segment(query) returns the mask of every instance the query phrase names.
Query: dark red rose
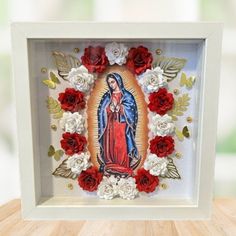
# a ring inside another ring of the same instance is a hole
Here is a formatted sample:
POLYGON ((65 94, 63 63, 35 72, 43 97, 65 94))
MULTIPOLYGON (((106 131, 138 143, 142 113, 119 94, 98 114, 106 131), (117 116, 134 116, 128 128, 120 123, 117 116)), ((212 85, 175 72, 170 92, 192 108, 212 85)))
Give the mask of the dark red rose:
POLYGON ((149 100, 148 109, 149 107, 150 111, 155 112, 161 115, 167 114, 165 113, 173 108, 174 100, 173 96, 170 92, 169 94, 165 88, 161 88, 156 92, 154 92, 149 95, 149 100))
POLYGON ((64 93, 60 93, 58 99, 59 100, 61 104, 61 108, 66 111, 75 112, 80 111, 78 110, 84 109, 86 104, 84 100, 84 95, 82 92, 78 91, 77 91, 73 88, 66 88, 65 92, 64 93))
POLYGON ((149 173, 148 171, 143 168, 142 168, 137 171, 137 175, 134 177, 136 181, 136 186, 139 191, 142 192, 142 191, 148 193, 153 192, 155 190, 159 183, 159 179, 158 176, 154 176, 149 173))
POLYGON ((105 49, 103 47, 99 46, 95 47, 90 46, 87 48, 85 48, 84 53, 85 54, 81 57, 82 63, 88 70, 89 72, 94 73, 101 73, 105 70, 107 65, 108 65, 108 59, 105 53, 105 49))
POLYGON ((140 46, 139 47, 130 49, 127 57, 127 61, 126 66, 134 73, 138 75, 144 72, 148 69, 151 69, 151 65, 153 60, 152 54, 150 53, 146 47, 140 46))
POLYGON ((98 187, 98 186, 101 181, 103 177, 103 174, 100 172, 99 172, 97 168, 93 166, 94 167, 91 167, 85 171, 82 171, 78 178, 78 183, 80 187, 84 190, 91 192, 96 191, 98 187))
POLYGON ((65 132, 67 133, 63 133, 62 137, 64 138, 59 142, 61 143, 61 147, 66 151, 64 152, 68 155, 72 155, 76 153, 80 153, 80 152, 84 151, 85 146, 87 143, 87 141, 85 137, 77 133, 73 133, 65 132))
POLYGON ((155 138, 150 141, 150 149, 151 153, 155 154, 159 157, 165 157, 171 154, 174 150, 174 139, 170 136, 166 136, 162 137, 160 136, 156 136, 155 138))

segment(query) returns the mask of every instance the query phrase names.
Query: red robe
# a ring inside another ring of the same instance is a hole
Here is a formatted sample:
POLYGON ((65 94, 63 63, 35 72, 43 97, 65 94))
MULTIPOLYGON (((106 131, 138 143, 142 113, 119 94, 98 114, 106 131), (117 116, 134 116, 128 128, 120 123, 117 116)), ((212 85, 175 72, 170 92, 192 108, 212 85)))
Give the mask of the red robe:
POLYGON ((119 111, 112 112, 112 111, 108 105, 107 110, 107 126, 103 136, 104 140, 104 149, 105 167, 105 171, 120 174, 125 174, 132 175, 132 170, 130 167, 130 162, 127 150, 126 136, 125 132, 127 123, 119 123, 119 116, 124 114, 123 108, 120 102, 122 97, 122 93, 116 93, 112 92, 112 101, 120 107, 119 111))

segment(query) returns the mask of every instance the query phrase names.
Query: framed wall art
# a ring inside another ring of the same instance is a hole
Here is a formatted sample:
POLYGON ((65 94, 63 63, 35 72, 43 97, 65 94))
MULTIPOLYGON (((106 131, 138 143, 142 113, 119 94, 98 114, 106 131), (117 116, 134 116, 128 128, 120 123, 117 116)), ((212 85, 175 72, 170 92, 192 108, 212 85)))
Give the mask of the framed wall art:
POLYGON ((18 144, 20 165, 22 204, 23 217, 27 219, 202 219, 210 217, 212 198, 218 99, 219 75, 221 47, 221 25, 212 23, 180 23, 176 24, 166 23, 13 23, 12 28, 13 54, 18 133, 18 144))

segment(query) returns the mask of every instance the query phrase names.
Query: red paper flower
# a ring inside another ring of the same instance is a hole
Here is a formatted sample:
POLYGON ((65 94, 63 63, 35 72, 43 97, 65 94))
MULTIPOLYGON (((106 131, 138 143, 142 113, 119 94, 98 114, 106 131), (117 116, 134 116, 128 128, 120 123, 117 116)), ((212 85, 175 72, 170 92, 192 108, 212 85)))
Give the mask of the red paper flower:
POLYGON ((142 192, 142 191, 148 193, 153 192, 155 190, 159 183, 159 179, 158 176, 154 176, 149 173, 148 171, 143 168, 142 168, 137 171, 137 175, 134 177, 136 181, 136 186, 139 191, 142 192))
POLYGON ((61 108, 66 111, 75 112, 76 112, 79 110, 84 109, 86 104, 84 100, 84 95, 82 92, 78 91, 77 91, 73 88, 66 88, 65 92, 64 93, 60 93, 58 99, 59 100, 61 104, 61 108))
POLYGON ((146 47, 140 46, 137 48, 131 48, 129 51, 127 59, 127 64, 126 62, 127 68, 128 68, 134 73, 138 75, 146 71, 146 70, 151 68, 151 64, 153 60, 152 54, 150 53, 146 47))
POLYGON ((68 155, 72 155, 76 153, 79 153, 83 151, 85 146, 87 143, 87 141, 85 137, 77 133, 73 133, 65 132, 67 133, 63 133, 62 137, 64 138, 59 142, 61 143, 61 147, 64 149, 66 154, 68 155))
POLYGON ((108 58, 106 57, 105 50, 104 48, 99 46, 95 47, 90 46, 87 48, 85 48, 84 53, 85 54, 81 57, 82 63, 88 70, 89 72, 94 73, 101 73, 105 70, 107 65, 108 65, 108 58))
POLYGON ((91 167, 85 171, 82 171, 78 178, 78 183, 80 187, 84 190, 86 190, 90 192, 96 191, 98 186, 102 179, 103 175, 101 172, 99 172, 97 168, 93 166, 94 167, 91 167))
POLYGON ((174 150, 174 139, 170 136, 166 136, 162 137, 160 136, 156 136, 155 138, 150 141, 150 149, 151 153, 155 154, 159 157, 165 157, 171 154, 174 150))
POLYGON ((156 92, 154 92, 149 95, 149 100, 148 109, 149 107, 150 111, 155 112, 161 115, 167 114, 165 113, 173 108, 174 100, 173 96, 170 92, 169 94, 165 88, 161 88, 156 92))

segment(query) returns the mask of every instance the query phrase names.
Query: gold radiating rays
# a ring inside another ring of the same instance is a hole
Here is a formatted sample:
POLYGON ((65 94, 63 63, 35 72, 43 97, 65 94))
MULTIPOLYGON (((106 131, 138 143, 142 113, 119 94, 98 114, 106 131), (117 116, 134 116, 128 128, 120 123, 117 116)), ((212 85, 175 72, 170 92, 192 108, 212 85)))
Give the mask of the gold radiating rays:
POLYGON ((88 148, 91 154, 91 160, 94 165, 98 166, 97 157, 99 153, 98 132, 98 123, 97 112, 99 104, 103 95, 108 89, 106 82, 106 75, 109 73, 115 72, 120 74, 123 80, 124 85, 126 89, 132 93, 135 99, 138 109, 138 122, 136 130, 136 137, 135 139, 138 150, 143 160, 140 162, 140 166, 142 165, 146 157, 148 145, 148 119, 147 115, 148 113, 147 109, 147 105, 144 98, 144 95, 134 75, 128 70, 124 67, 114 65, 109 67, 104 74, 103 74, 96 80, 94 88, 90 95, 87 105, 87 114, 88 136, 88 148))

